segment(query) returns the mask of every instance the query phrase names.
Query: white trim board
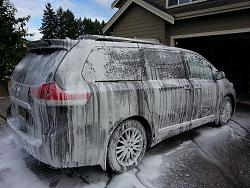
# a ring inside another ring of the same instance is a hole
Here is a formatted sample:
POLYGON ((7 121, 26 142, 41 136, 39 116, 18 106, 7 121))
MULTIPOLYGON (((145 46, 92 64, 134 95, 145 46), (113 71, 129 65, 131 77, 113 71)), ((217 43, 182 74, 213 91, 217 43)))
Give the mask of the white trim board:
POLYGON ((104 34, 114 23, 124 12, 132 3, 135 3, 140 6, 144 8, 152 13, 169 22, 173 24, 174 24, 174 17, 171 15, 157 8, 142 0, 128 0, 114 15, 108 22, 104 28, 103 29, 104 34))
POLYGON ((243 2, 231 4, 223 6, 216 7, 204 9, 188 12, 181 13, 177 14, 175 14, 175 20, 179 20, 196 17, 200 17, 203 16, 216 14, 228 12, 239 10, 248 9, 250 6, 250 1, 246 1, 248 2, 243 2))
POLYGON ((115 7, 118 3, 120 0, 115 0, 111 5, 112 10, 114 7, 115 9, 115 7))
POLYGON ((197 37, 208 36, 223 35, 228 34, 232 34, 243 33, 250 32, 250 28, 245 28, 241 29, 235 29, 219 31, 205 32, 200 33, 196 33, 180 35, 176 35, 170 36, 170 46, 175 46, 175 41, 176 39, 189 38, 197 37))

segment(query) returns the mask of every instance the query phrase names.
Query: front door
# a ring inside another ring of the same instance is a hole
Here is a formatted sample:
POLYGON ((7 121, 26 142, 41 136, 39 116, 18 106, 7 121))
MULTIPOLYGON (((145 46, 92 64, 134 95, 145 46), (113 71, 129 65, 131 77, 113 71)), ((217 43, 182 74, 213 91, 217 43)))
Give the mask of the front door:
POLYGON ((211 117, 215 114, 217 101, 218 99, 218 90, 216 82, 214 80, 214 76, 215 68, 205 59, 201 56, 195 53, 187 52, 182 52, 184 61, 187 65, 187 67, 189 67, 190 76, 190 80, 193 86, 194 90, 194 105, 192 113, 192 120, 195 120, 203 118, 211 117))
POLYGON ((158 138, 174 135, 180 133, 177 131, 185 131, 185 127, 180 126, 185 122, 190 122, 191 118, 192 97, 193 93, 191 84, 187 78, 187 76, 181 56, 179 51, 175 50, 144 49, 143 53, 145 61, 146 70, 148 78, 145 80, 143 82, 145 89, 145 94, 152 117, 154 126, 158 132, 158 138))

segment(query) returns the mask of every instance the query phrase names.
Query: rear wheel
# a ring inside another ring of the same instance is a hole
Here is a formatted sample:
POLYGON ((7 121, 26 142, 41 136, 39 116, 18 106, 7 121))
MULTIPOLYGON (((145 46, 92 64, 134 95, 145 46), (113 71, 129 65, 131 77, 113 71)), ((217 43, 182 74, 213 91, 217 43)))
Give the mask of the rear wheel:
POLYGON ((222 103, 220 110, 219 123, 221 126, 226 125, 229 121, 232 115, 233 108, 231 99, 229 97, 225 97, 222 103))
POLYGON ((111 169, 112 170, 119 173, 128 171, 136 167, 143 157, 145 152, 147 143, 145 130, 141 123, 135 120, 126 120, 120 124, 112 134, 108 148, 108 160, 107 158, 108 165, 111 169))

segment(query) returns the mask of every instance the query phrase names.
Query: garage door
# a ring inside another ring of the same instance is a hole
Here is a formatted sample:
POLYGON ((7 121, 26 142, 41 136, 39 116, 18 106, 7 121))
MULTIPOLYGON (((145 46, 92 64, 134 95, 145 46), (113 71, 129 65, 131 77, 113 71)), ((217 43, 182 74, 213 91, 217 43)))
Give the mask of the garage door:
POLYGON ((177 48, 178 47, 189 49, 195 51, 199 53, 209 60, 217 69, 222 70, 226 73, 226 77, 230 79, 231 82, 233 82, 238 97, 250 98, 250 37, 250 33, 243 33, 241 34, 232 34, 213 36, 199 37, 179 39, 175 40, 177 48))

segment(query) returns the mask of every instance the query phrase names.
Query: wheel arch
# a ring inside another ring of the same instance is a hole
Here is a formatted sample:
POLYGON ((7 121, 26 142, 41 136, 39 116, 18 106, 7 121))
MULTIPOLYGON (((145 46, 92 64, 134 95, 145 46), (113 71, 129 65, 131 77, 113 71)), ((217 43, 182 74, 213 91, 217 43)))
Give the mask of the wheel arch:
POLYGON ((235 97, 231 94, 229 94, 224 97, 229 97, 231 101, 233 106, 232 114, 232 116, 235 111, 236 105, 236 101, 235 97))
POLYGON ((130 120, 135 120, 141 123, 144 128, 146 132, 147 140, 147 147, 151 146, 153 142, 153 139, 154 131, 147 119, 142 116, 136 115, 135 116, 131 116, 118 122, 116 126, 115 125, 110 133, 109 139, 107 145, 108 147, 110 140, 110 139, 113 133, 117 128, 118 126, 119 128, 119 125, 125 121, 130 120))
POLYGON ((116 126, 113 127, 112 131, 110 131, 110 135, 106 146, 104 160, 104 164, 101 164, 102 168, 106 170, 106 169, 110 170, 110 166, 108 164, 108 160, 109 152, 108 148, 110 144, 112 135, 114 134, 115 130, 117 130, 122 123, 126 121, 132 120, 137 121, 142 125, 145 130, 146 134, 146 144, 147 142, 146 148, 151 146, 153 141, 153 136, 152 129, 147 119, 141 116, 135 115, 122 120, 118 122, 117 122, 116 126))
POLYGON ((149 123, 146 119, 147 118, 145 118, 141 116, 133 116, 127 119, 125 120, 127 120, 131 119, 136 120, 141 123, 144 128, 146 132, 147 140, 147 147, 151 146, 153 141, 153 132, 152 128, 149 123))

